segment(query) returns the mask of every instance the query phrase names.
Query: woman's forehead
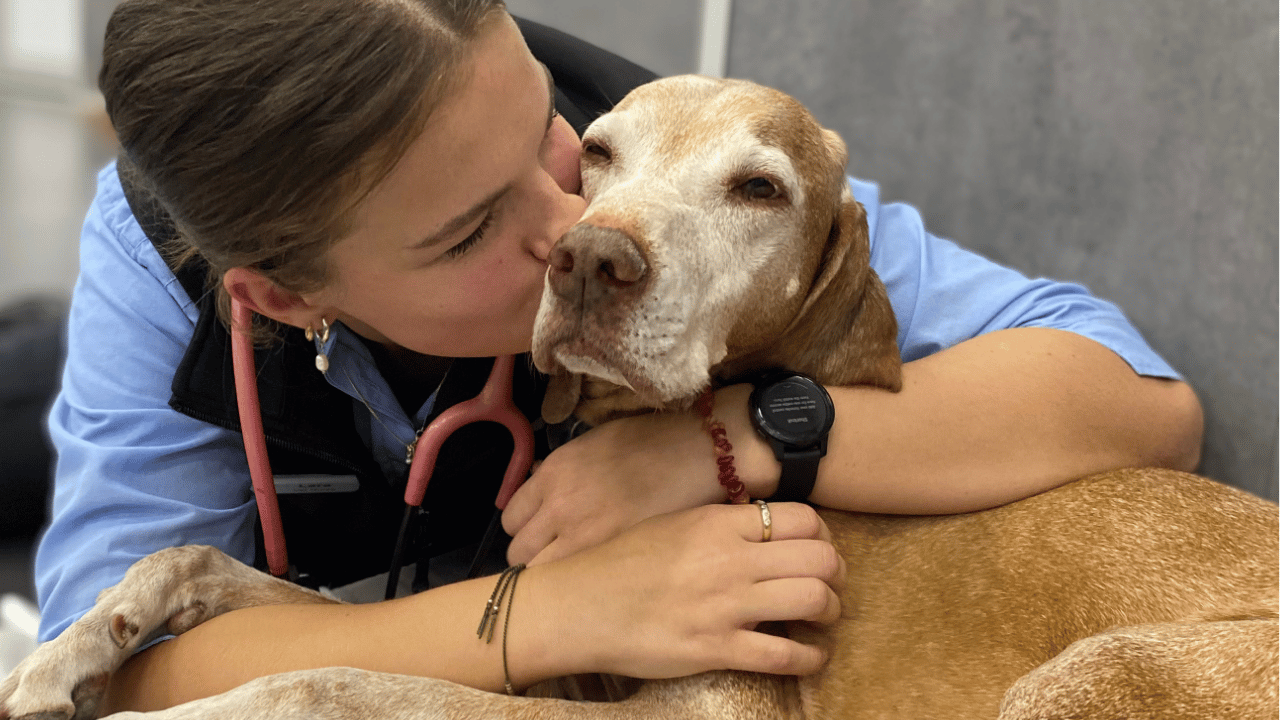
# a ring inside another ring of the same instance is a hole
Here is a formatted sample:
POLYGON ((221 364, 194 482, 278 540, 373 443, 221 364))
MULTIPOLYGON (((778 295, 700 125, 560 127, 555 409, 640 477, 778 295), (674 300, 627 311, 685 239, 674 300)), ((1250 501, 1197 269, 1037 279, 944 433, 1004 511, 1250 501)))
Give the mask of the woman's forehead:
POLYGON ((375 234, 405 248, 439 233, 497 193, 529 163, 537 162, 537 152, 546 129, 551 97, 545 68, 533 58, 510 17, 503 21, 491 22, 474 41, 463 79, 431 117, 388 174, 368 194, 357 213, 354 235, 375 234))

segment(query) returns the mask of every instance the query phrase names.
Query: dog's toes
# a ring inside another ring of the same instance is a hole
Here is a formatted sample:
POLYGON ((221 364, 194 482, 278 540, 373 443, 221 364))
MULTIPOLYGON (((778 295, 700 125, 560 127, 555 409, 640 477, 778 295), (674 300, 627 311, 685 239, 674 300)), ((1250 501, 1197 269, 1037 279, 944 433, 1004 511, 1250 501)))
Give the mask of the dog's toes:
POLYGON ((72 720, 92 720, 99 717, 99 709, 106 690, 110 675, 109 673, 102 673, 82 681, 72 693, 72 701, 76 709, 72 720))
POLYGON ((91 720, 98 717, 98 712, 110 675, 105 672, 83 681, 74 689, 69 700, 54 702, 34 701, 29 697, 18 698, 18 703, 7 703, 5 707, 0 707, 0 720, 91 720), (39 707, 38 711, 25 708, 39 707))
POLYGON ((10 715, 7 710, 0 709, 0 720, 71 720, 74 713, 74 708, 69 708, 59 707, 55 709, 46 709, 19 715, 10 715))
POLYGON ((109 627, 109 633, 113 641, 118 648, 124 649, 133 638, 137 636, 140 631, 139 626, 134 622, 130 622, 124 613, 118 612, 112 615, 109 627))
POLYGON ((70 699, 52 702, 47 702, 43 700, 34 700, 26 695, 21 686, 0 704, 0 720, 70 720, 75 713, 75 707, 70 699))
POLYGON ((181 610, 170 617, 167 624, 170 633, 176 635, 184 633, 209 619, 208 609, 204 602, 196 601, 181 610))

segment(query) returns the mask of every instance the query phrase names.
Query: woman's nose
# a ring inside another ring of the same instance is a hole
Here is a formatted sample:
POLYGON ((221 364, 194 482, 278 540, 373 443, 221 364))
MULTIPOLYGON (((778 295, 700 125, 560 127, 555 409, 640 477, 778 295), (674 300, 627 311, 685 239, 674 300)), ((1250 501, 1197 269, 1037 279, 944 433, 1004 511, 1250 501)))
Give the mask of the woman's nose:
POLYGON ((547 191, 546 213, 541 232, 531 239, 530 251, 539 261, 546 262, 552 247, 565 233, 579 221, 585 212, 586 201, 577 194, 564 192, 548 174, 544 180, 547 191))

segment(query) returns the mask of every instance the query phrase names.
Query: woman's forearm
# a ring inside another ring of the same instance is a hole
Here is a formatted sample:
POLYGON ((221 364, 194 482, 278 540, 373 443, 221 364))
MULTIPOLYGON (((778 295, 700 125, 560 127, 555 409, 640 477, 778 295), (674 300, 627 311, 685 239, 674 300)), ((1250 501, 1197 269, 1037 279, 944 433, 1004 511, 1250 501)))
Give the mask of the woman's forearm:
POLYGON ((299 669, 338 666, 435 678, 493 691, 504 689, 503 636, 505 631, 511 683, 519 689, 547 678, 590 672, 605 672, 648 678, 678 677, 723 668, 796 675, 816 672, 826 660, 822 649, 751 629, 766 620, 790 619, 829 623, 840 616, 838 593, 844 582, 844 562, 829 548, 830 535, 820 518, 807 506, 791 502, 773 507, 771 542, 761 542, 761 513, 753 506, 705 505, 649 518, 605 542, 560 559, 528 566, 502 606, 491 644, 477 638, 476 631, 497 578, 491 577, 445 586, 407 598, 368 605, 319 605, 258 607, 230 612, 134 657, 112 681, 107 709, 157 709, 223 692, 257 677, 299 669), (823 583, 822 601, 814 604, 813 582, 823 583), (775 581, 786 579, 782 593, 775 581))
MULTIPOLYGON (((476 638, 476 629, 494 584, 494 578, 484 578, 443 587, 400 600, 363 605, 294 605, 247 608, 219 616, 174 639, 159 644, 135 656, 112 679, 108 695, 108 713, 125 709, 154 710, 223 692, 259 676, 300 669, 339 666, 439 678, 493 691, 502 691, 504 682, 501 649, 501 625, 491 644, 476 638)), ((540 644, 557 631, 542 626, 555 617, 529 599, 541 594, 542 568, 531 568, 522 575, 516 587, 508 647, 514 680, 522 685, 576 670, 561 646, 554 654, 540 644)))
MULTIPOLYGON (((995 506, 1040 492, 1093 472, 1125 466, 1163 466, 1192 471, 1198 463, 1202 424, 1201 408, 1193 392, 1182 382, 1138 376, 1123 360, 1102 345, 1074 333, 1037 328, 1023 328, 985 334, 903 367, 903 388, 898 394, 869 388, 830 388, 837 417, 811 500, 820 505, 862 511, 924 514, 962 512, 995 506)), ((745 387, 720 398, 721 406, 742 407, 740 412, 723 411, 739 458, 739 469, 753 496, 769 495, 776 486, 779 467, 767 446, 746 426, 745 387)))

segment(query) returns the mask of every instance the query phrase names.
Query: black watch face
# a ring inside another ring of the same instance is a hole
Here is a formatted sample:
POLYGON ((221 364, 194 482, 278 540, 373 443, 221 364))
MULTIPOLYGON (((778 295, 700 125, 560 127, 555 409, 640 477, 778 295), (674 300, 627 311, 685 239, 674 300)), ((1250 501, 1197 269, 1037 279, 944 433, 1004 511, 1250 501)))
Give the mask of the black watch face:
POLYGON ((758 424, 771 436, 787 445, 802 446, 812 445, 823 438, 830 429, 833 418, 833 409, 829 397, 819 385, 802 379, 786 379, 759 389, 753 410, 757 415, 758 424))

